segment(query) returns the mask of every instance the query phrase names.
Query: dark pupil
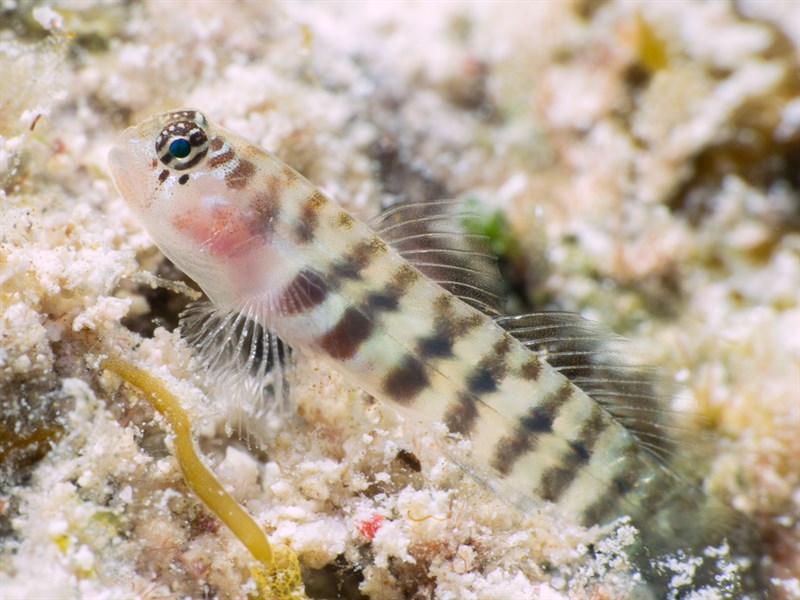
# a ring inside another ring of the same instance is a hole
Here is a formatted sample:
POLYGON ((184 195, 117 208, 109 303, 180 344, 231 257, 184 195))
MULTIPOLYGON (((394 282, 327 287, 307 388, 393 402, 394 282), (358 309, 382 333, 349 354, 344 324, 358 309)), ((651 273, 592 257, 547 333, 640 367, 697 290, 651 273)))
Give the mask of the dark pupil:
POLYGON ((169 146, 169 154, 175 158, 180 159, 186 158, 190 154, 191 150, 191 146, 188 140, 182 138, 178 138, 171 142, 169 146))

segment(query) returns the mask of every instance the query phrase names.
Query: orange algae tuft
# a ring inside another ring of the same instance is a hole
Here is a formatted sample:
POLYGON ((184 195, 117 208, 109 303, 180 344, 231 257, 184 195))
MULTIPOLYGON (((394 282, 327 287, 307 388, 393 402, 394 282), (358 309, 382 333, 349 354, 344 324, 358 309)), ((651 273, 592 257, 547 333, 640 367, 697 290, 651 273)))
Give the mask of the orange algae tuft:
POLYGON ((636 42, 639 59, 644 67, 651 72, 655 72, 669 67, 669 58, 666 44, 658 35, 653 27, 637 12, 634 25, 636 42))

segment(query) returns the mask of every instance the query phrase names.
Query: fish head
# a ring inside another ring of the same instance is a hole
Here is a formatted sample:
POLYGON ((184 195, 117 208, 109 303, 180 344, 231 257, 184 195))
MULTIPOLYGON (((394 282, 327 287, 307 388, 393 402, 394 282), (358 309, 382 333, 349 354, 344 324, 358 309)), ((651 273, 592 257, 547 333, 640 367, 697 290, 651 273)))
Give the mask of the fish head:
POLYGON ((286 272, 286 268, 281 268, 271 240, 269 197, 259 188, 260 177, 276 159, 269 153, 211 122, 202 112, 192 109, 182 109, 156 115, 122 132, 109 154, 109 167, 117 189, 164 254, 200 285, 215 302, 229 305, 256 287, 270 284, 270 275, 286 272))

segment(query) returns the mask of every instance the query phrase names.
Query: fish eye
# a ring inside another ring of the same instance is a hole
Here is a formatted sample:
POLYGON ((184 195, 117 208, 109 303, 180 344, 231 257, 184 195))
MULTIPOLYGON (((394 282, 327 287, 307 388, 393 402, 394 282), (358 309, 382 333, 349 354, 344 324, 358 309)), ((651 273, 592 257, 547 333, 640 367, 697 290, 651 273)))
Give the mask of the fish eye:
POLYGON ((207 154, 208 148, 208 138, 206 132, 197 120, 190 120, 186 113, 177 113, 178 119, 167 123, 156 138, 155 145, 156 153, 161 163, 168 167, 179 171, 191 168, 199 164, 207 154))
POLYGON ((184 138, 178 138, 170 143, 168 151, 174 158, 182 159, 187 157, 191 152, 191 146, 189 141, 184 138))

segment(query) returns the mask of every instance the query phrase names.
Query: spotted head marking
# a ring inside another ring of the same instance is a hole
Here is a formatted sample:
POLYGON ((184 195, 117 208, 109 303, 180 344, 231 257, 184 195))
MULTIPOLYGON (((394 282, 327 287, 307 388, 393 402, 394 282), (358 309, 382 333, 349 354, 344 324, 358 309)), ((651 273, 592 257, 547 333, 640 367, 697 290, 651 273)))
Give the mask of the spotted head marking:
POLYGON ((155 141, 155 149, 161 163, 171 169, 181 171, 194 167, 206 156, 209 146, 209 141, 205 129, 207 123, 205 118, 202 114, 195 111, 179 111, 168 115, 173 119, 165 125, 159 133, 155 141))

